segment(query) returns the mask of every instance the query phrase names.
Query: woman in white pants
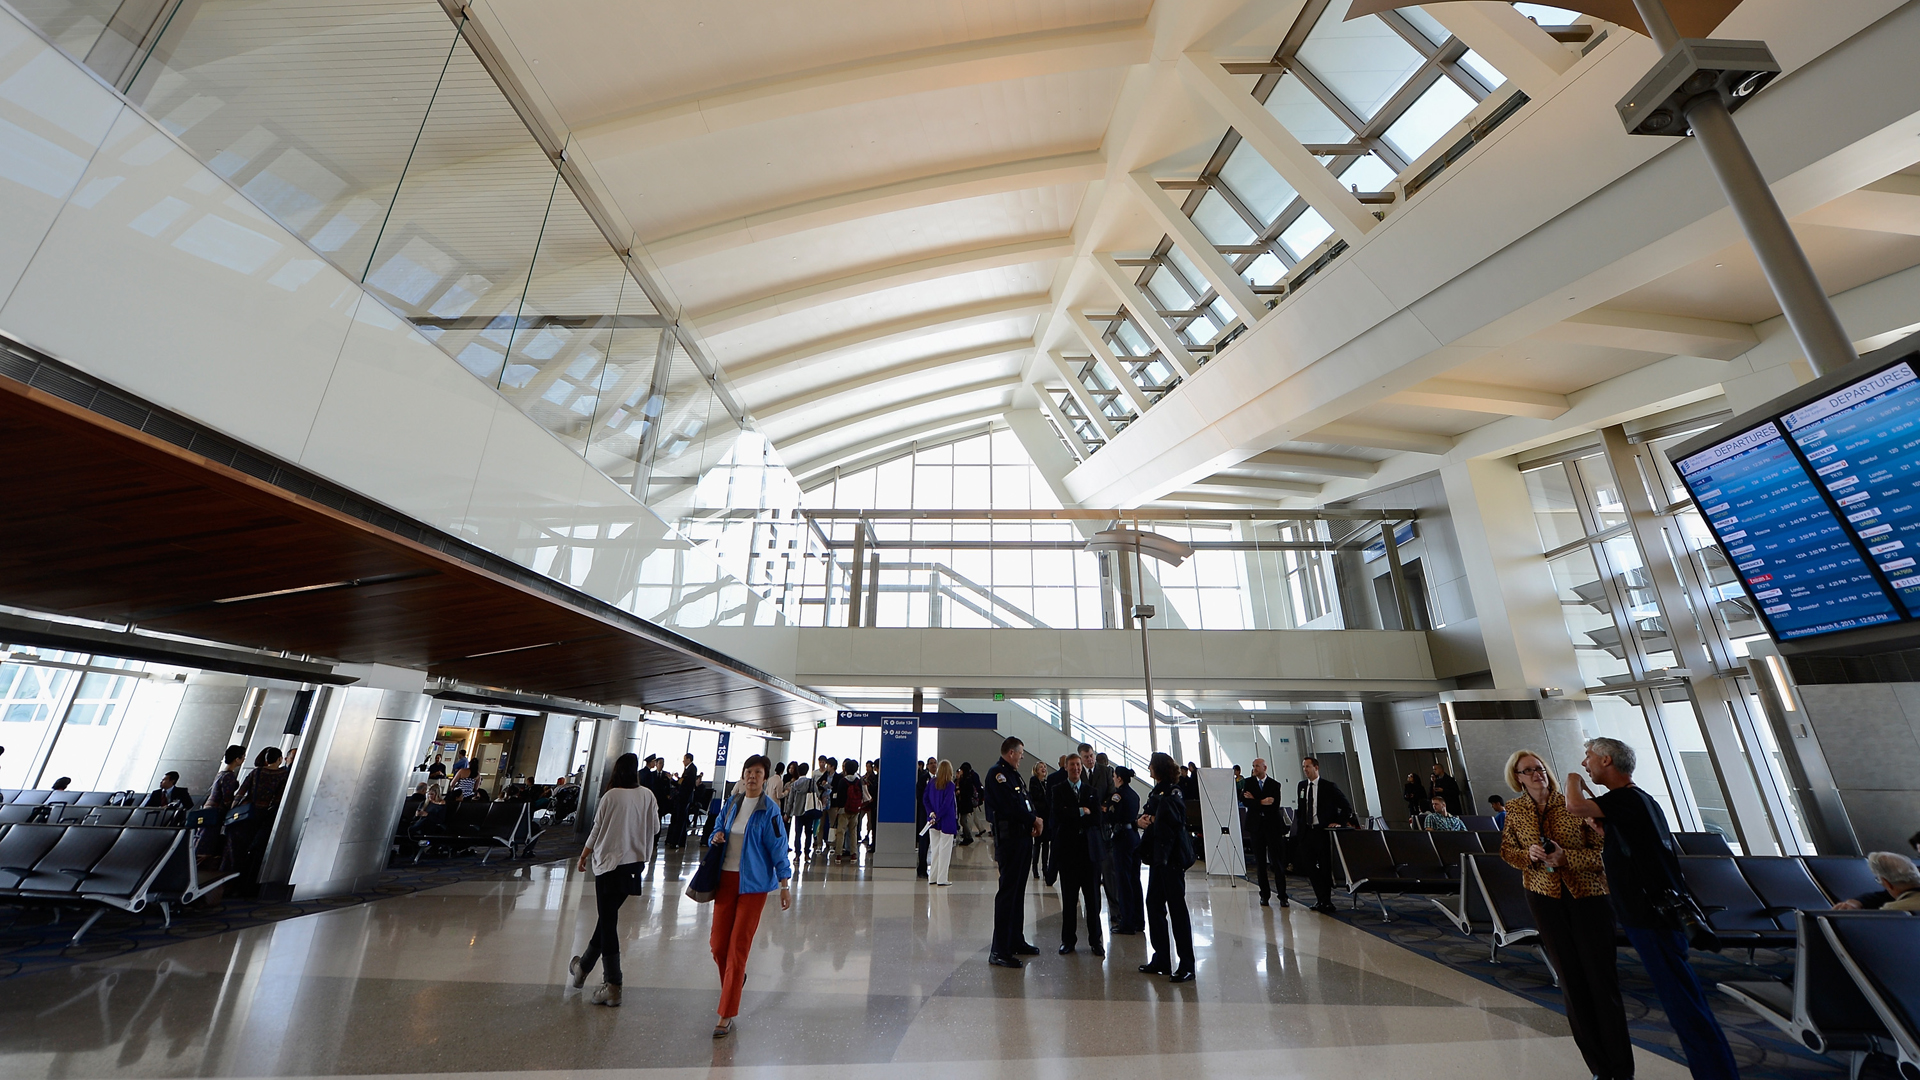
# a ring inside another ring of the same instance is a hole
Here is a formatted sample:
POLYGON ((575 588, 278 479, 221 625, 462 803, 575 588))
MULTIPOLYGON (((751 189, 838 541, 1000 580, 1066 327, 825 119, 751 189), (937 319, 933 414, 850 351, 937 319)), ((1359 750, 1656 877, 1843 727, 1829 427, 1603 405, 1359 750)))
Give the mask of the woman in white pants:
POLYGON ((953 768, 949 761, 943 760, 938 763, 935 778, 926 786, 921 818, 922 824, 931 821, 931 829, 928 860, 930 885, 951 886, 950 864, 959 822, 953 768))

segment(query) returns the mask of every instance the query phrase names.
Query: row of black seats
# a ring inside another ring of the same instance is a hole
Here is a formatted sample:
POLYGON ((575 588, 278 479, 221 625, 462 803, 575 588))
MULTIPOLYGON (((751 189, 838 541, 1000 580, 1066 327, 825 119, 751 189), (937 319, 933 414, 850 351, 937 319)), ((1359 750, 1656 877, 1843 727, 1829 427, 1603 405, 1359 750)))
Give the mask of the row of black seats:
POLYGON ((0 805, 25 805, 66 804, 78 806, 109 806, 116 800, 134 797, 145 798, 140 793, 126 792, 82 791, 39 789, 0 789, 0 805))
POLYGON ((0 806, 0 825, 38 823, 119 826, 135 825, 156 826, 180 823, 186 814, 183 807, 146 807, 51 803, 45 804, 12 803, 0 806))
POLYGON ((1892 1057, 1906 1080, 1920 1080, 1920 920, 1899 912, 1806 912, 1797 920, 1795 970, 1791 980, 1723 981, 1718 988, 1817 1053, 1847 1056, 1850 1080, 1858 1080, 1864 1060, 1873 1053, 1892 1057))
POLYGON ((170 926, 172 904, 188 904, 226 879, 202 883, 192 853, 192 830, 184 827, 110 826, 78 824, 0 823, 0 903, 88 907, 95 909, 69 942, 77 943, 98 918, 111 908, 136 913, 157 904, 170 926))
POLYGON ((396 848, 410 840, 415 848, 412 862, 417 863, 422 855, 434 850, 450 851, 478 847, 485 849, 483 862, 489 859, 495 849, 506 849, 511 855, 520 856, 531 850, 543 830, 533 819, 530 802, 522 800, 481 802, 466 800, 447 805, 443 819, 413 830, 412 809, 419 804, 410 800, 396 831, 396 848))

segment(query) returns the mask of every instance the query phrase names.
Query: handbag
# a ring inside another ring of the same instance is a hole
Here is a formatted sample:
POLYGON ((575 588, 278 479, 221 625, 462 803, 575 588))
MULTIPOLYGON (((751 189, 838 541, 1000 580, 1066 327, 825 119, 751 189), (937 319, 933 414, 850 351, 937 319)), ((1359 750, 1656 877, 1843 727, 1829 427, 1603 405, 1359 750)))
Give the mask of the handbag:
POLYGON ((253 806, 251 802, 238 803, 227 813, 224 819, 224 825, 229 827, 249 820, 252 814, 253 806))
MULTIPOLYGON (((736 838, 730 834, 726 845, 708 844, 700 865, 687 887, 685 895, 696 903, 707 903, 713 901, 720 885, 727 848, 736 838)), ((736 796, 730 812, 737 813, 740 800, 736 796)), ((729 821, 731 827, 732 817, 729 821)))

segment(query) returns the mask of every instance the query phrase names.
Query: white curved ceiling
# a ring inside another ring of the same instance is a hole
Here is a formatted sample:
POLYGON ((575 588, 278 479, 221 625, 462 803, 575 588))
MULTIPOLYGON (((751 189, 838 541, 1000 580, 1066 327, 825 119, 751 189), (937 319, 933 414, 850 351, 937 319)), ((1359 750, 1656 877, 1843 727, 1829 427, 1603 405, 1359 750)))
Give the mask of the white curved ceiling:
MULTIPOLYGON (((1157 408, 1173 379, 1191 376, 1244 321, 1271 322, 1266 307, 1343 238, 1359 243, 1408 203, 1407 182, 1523 86, 1536 101, 1558 94, 1627 35, 1602 23, 1551 35, 1496 4, 1447 4, 1386 21, 1340 22, 1346 0, 972 0, 907 4, 862 0, 800 6, 756 0, 659 3, 480 0, 475 16, 503 31, 628 221, 683 319, 802 482, 844 464, 1017 409, 1044 408, 1081 457, 1120 436, 1130 415, 1157 408), (1188 326, 1210 304, 1218 320, 1181 339, 1161 318, 1169 297, 1150 280, 1152 259, 1177 262, 1190 287, 1172 327, 1188 326), (1231 217, 1218 200, 1195 209, 1225 165, 1225 185, 1264 184, 1278 204, 1231 217), (1167 358, 1133 374, 1110 329, 1167 358), (1444 98, 1449 109, 1417 147, 1407 128, 1444 98), (1313 96, 1361 101, 1338 121, 1313 96), (1245 265, 1266 250, 1268 268, 1245 265)), ((1531 337, 1370 397, 1349 395, 1265 444, 1238 446, 1135 499, 1201 506, 1264 505, 1352 492, 1395 455, 1444 455, 1464 433, 1511 417, 1558 418, 1581 391, 1679 354, 1727 357, 1751 347, 1769 302, 1745 279, 1676 293, 1651 284, 1531 337)), ((1830 210, 1815 228, 1816 262, 1863 281, 1920 263, 1920 247, 1898 223, 1920 198, 1888 194, 1888 207, 1830 210)), ((1748 0, 1733 19, 1790 20, 1789 0, 1748 0)), ((1424 225, 1439 262, 1454 231, 1488 223, 1456 220, 1424 225)), ((1516 191, 1565 208, 1581 193, 1516 191)))

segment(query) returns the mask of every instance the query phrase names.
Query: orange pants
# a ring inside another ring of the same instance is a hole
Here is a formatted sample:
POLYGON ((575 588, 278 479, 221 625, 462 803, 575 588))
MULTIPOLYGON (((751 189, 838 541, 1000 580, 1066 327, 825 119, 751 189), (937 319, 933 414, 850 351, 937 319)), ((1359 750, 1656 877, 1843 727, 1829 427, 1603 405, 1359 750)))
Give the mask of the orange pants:
POLYGON ((718 890, 715 895, 710 947, 721 978, 722 990, 717 1012, 722 1019, 736 1017, 746 974, 746 964, 767 897, 765 893, 740 894, 738 872, 723 872, 718 890))

